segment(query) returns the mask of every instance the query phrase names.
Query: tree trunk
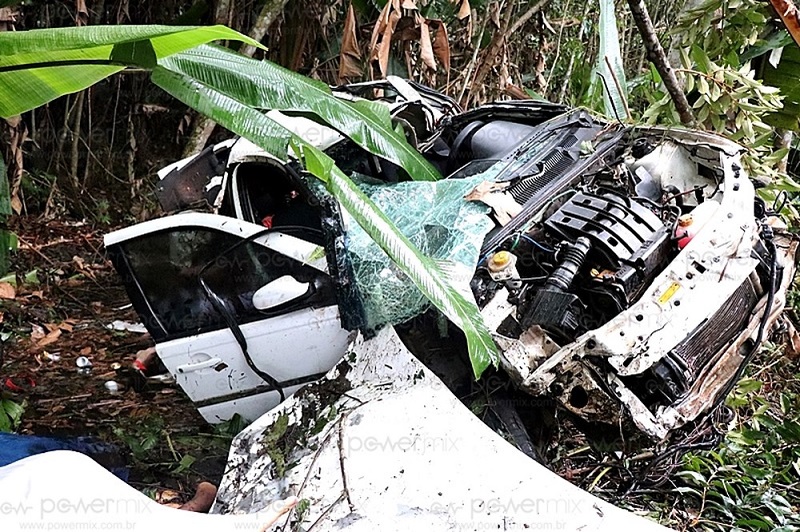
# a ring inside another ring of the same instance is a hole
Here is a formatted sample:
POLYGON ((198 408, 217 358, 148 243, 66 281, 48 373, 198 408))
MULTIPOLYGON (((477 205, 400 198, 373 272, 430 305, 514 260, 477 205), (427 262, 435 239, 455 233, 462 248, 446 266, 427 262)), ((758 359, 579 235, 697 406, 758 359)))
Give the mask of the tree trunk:
POLYGON ((775 134, 774 147, 777 149, 787 149, 787 153, 777 164, 777 172, 786 173, 788 168, 789 154, 788 149, 790 149, 794 138, 794 134, 791 130, 783 129, 775 129, 775 134))
POLYGON ((664 84, 674 103, 683 124, 687 126, 693 125, 695 121, 691 108, 670 64, 666 54, 657 36, 653 25, 643 0, 627 0, 636 25, 641 35, 650 60, 654 64, 662 79, 664 84))
MULTIPOLYGON (((216 127, 216 123, 208 117, 197 114, 194 120, 191 133, 190 133, 183 151, 183 156, 188 157, 202 150, 216 127)), ((221 25, 228 25, 231 11, 231 4, 236 0, 218 0, 216 5, 214 17, 214 24, 221 25)))
MULTIPOLYGON (((260 42, 265 36, 269 27, 277 18, 281 14, 289 0, 267 0, 248 35, 254 40, 260 42)), ((240 53, 252 58, 256 50, 254 46, 246 44, 240 49, 240 53)))
MULTIPOLYGON (((183 152, 185 158, 202 150, 216 127, 216 123, 204 116, 198 115, 194 121, 192 129, 183 152)), ((250 38, 260 42, 264 37, 269 27, 282 12, 289 0, 267 0, 249 33, 250 38)), ((227 23, 231 0, 222 0, 218 3, 214 21, 219 24, 227 23)), ((242 54, 252 58, 257 48, 250 45, 244 44, 240 50, 242 54)))

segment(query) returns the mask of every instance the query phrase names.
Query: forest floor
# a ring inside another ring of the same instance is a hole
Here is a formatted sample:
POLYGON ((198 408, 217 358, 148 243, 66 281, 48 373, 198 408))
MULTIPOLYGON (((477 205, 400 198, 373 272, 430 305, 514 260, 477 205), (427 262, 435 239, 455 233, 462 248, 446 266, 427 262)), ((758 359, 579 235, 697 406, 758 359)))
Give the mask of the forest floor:
POLYGON ((59 221, 42 222, 33 218, 19 217, 12 229, 19 237, 19 246, 10 266, 17 278, 16 290, 2 301, 2 328, 9 338, 5 343, 5 357, 0 373, 12 400, 25 405, 17 433, 69 437, 90 436, 118 446, 130 469, 130 484, 155 497, 183 502, 191 497, 198 482, 205 480, 218 485, 224 470, 231 434, 206 424, 190 401, 177 386, 148 385, 138 394, 132 387, 132 365, 137 352, 152 346, 150 335, 110 329, 108 325, 117 320, 135 323, 139 320, 102 246, 102 231, 84 223, 59 221), (76 364, 78 357, 87 357, 92 363, 91 373, 81 375, 76 364), (120 391, 114 394, 106 388, 107 381, 117 382, 120 391))

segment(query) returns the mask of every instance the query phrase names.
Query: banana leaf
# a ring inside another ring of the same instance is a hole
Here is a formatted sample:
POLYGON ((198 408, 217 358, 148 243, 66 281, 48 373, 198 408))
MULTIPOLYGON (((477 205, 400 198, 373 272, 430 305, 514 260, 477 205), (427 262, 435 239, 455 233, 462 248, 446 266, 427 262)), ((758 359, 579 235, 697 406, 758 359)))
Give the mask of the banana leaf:
MULTIPOLYGON (((159 66, 153 72, 152 81, 179 100, 211 118, 224 127, 248 139, 282 160, 286 160, 289 144, 302 156, 308 171, 326 183, 326 187, 342 206, 376 242, 431 302, 437 308, 465 333, 474 374, 477 379, 489 365, 498 363, 499 355, 496 347, 475 303, 458 291, 438 263, 423 255, 335 164, 330 157, 276 123, 260 111, 189 76, 159 66)), ((240 90, 247 92, 253 88, 241 86, 240 90)))
POLYGON ((600 7, 599 30, 600 39, 597 65, 595 69, 593 85, 602 85, 605 113, 608 117, 623 120, 628 118, 627 87, 620 47, 614 4, 613 0, 599 0, 600 7))
POLYGON ((159 59, 216 40, 226 39, 243 41, 255 46, 262 47, 259 43, 225 26, 198 27, 138 26, 93 26, 10 32, 0 32, 0 117, 7 118, 35 108, 61 96, 83 90, 103 79, 128 67, 152 69, 159 59))
POLYGON ((385 105, 369 101, 350 102, 334 97, 326 84, 291 71, 269 61, 258 61, 219 46, 205 45, 166 58, 158 63, 164 68, 190 77, 255 109, 272 109, 310 114, 346 136, 361 147, 402 167, 416 180, 436 180, 441 178, 437 170, 405 141, 403 134, 393 129, 389 112, 385 105))
POLYGON ((764 121, 772 126, 800 132, 800 78, 798 74, 800 70, 800 47, 790 42, 783 50, 780 62, 776 67, 765 61, 763 76, 763 81, 767 85, 779 88, 784 97, 782 109, 767 116, 764 121))

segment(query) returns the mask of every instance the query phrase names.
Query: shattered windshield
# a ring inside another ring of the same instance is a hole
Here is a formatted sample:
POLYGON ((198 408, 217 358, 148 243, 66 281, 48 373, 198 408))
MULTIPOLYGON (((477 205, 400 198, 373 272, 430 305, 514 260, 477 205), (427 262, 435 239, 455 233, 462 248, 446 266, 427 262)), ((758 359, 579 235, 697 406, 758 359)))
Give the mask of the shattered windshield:
MULTIPOLYGON (((393 184, 384 184, 362 176, 353 176, 361 188, 395 224, 406 237, 426 255, 436 260, 447 262, 444 269, 456 276, 460 288, 467 290, 485 236, 492 226, 487 207, 480 203, 469 202, 463 198, 479 183, 485 179, 484 173, 467 179, 432 182, 405 182, 393 184)), ((352 267, 365 312, 365 330, 375 330, 383 325, 401 323, 425 311, 429 304, 414 284, 389 258, 386 254, 355 221, 347 217, 347 243, 345 253, 352 267)))

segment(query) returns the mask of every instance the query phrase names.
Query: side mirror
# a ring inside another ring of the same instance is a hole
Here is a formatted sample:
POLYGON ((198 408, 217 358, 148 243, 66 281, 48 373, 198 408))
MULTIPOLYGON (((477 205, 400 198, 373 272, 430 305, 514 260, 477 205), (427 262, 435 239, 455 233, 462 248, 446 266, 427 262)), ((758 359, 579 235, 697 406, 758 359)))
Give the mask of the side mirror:
POLYGON ((310 292, 310 282, 301 283, 288 274, 272 281, 256 291, 253 296, 253 304, 256 309, 261 310, 268 310, 296 300, 304 296, 310 292))

